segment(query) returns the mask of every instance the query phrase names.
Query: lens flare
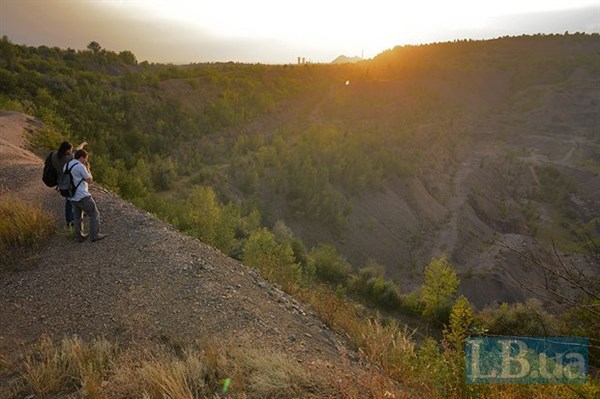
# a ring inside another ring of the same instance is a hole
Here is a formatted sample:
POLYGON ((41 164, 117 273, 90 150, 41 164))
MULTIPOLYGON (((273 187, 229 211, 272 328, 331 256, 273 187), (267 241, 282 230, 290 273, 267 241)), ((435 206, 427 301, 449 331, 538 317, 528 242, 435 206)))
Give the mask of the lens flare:
POLYGON ((227 393, 231 382, 231 378, 225 378, 223 382, 223 386, 222 393, 225 394, 227 393))

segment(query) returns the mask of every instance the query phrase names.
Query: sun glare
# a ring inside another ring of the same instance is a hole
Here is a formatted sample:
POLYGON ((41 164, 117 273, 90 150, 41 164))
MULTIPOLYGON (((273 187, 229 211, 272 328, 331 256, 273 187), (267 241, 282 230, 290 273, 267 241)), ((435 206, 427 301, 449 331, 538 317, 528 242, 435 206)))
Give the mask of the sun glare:
POLYGON ((437 1, 433 0, 407 1, 374 0, 364 3, 350 3, 342 1, 305 0, 301 2, 284 2, 280 0, 226 1, 167 0, 150 0, 146 1, 121 1, 111 4, 136 9, 136 13, 150 19, 186 27, 201 35, 223 38, 240 39, 263 39, 284 44, 338 49, 342 51, 353 49, 356 56, 362 50, 365 57, 373 56, 383 50, 404 43, 421 43, 439 39, 440 34, 485 28, 493 17, 538 11, 547 11, 595 4, 597 0, 507 0, 500 2, 473 0, 437 1))

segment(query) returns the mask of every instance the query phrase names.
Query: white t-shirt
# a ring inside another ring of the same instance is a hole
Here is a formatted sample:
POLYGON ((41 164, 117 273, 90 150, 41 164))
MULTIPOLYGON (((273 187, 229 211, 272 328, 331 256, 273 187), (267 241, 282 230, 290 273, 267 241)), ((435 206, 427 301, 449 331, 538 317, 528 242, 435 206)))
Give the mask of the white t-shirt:
POLYGON ((85 180, 91 177, 86 168, 79 160, 74 160, 65 164, 64 169, 65 172, 68 168, 72 167, 71 171, 73 183, 77 188, 74 195, 67 200, 74 201, 79 201, 87 197, 91 196, 88 190, 88 184, 85 180))

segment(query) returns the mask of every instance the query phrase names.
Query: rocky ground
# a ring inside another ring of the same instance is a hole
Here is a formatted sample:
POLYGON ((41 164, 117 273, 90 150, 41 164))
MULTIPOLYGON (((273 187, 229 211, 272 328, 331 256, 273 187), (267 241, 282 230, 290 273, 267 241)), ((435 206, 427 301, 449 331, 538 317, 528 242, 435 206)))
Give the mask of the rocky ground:
POLYGON ((55 338, 77 335, 85 339, 101 336, 119 342, 174 339, 184 342, 207 341, 230 342, 279 351, 307 366, 325 372, 336 372, 353 373, 353 366, 359 367, 346 341, 326 327, 312 311, 263 279, 256 270, 250 269, 197 240, 181 234, 165 223, 97 186, 92 185, 91 192, 97 203, 101 216, 101 229, 108 237, 103 241, 77 243, 63 228, 63 198, 41 182, 42 160, 24 149, 23 131, 37 128, 37 122, 23 114, 3 112, 0 116, 0 195, 12 194, 43 207, 56 215, 57 231, 35 255, 23 261, 17 270, 0 272, 0 353, 9 358, 16 356, 43 336, 55 338))

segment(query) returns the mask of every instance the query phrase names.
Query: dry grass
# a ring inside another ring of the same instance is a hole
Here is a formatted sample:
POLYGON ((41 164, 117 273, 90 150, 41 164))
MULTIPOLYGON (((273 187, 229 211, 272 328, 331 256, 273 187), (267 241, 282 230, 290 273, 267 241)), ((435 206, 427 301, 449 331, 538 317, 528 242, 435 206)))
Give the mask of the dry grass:
POLYGON ((70 357, 68 353, 55 347, 53 343, 45 337, 35 348, 35 354, 26 356, 23 366, 22 376, 33 393, 42 397, 60 392, 68 386, 71 378, 74 377, 75 371, 73 365, 70 361, 70 357))
POLYGON ((364 361, 372 366, 367 374, 357 378, 342 373, 335 382, 340 398, 393 398, 416 397, 435 399, 458 398, 486 398, 490 397, 506 399, 571 398, 587 398, 600 397, 600 382, 596 380, 577 386, 553 385, 467 385, 464 376, 464 355, 443 347, 431 338, 418 346, 413 339, 413 333, 394 322, 385 323, 378 319, 366 320, 349 300, 324 287, 320 287, 311 291, 295 293, 305 301, 310 303, 332 329, 347 335, 356 346, 364 361))
POLYGON ((150 397, 164 397, 174 399, 190 399, 198 397, 203 397, 209 392, 206 392, 205 376, 207 372, 205 365, 198 355, 189 351, 183 359, 152 359, 144 361, 138 371, 138 375, 144 388, 144 392, 150 397))
POLYGON ((256 349, 247 349, 240 352, 240 359, 245 371, 246 376, 245 381, 246 390, 249 398, 282 398, 307 397, 309 392, 318 392, 323 389, 322 382, 318 376, 312 375, 295 361, 290 359, 283 354, 268 350, 267 351, 256 349))
POLYGON ((44 338, 34 348, 34 353, 26 356, 22 365, 21 375, 28 389, 32 393, 42 397, 52 394, 56 394, 80 386, 90 398, 101 396, 93 394, 99 391, 104 376, 116 355, 116 346, 103 339, 94 340, 90 344, 86 344, 79 338, 64 339, 59 345, 55 345, 50 339, 44 338))
POLYGON ((340 333, 349 336, 358 346, 364 322, 364 319, 360 316, 360 312, 357 306, 343 296, 337 294, 332 290, 326 286, 320 286, 309 289, 299 290, 295 292, 295 296, 312 306, 327 326, 340 333))
POLYGON ((364 326, 362 336, 362 348, 369 362, 375 364, 379 365, 384 374, 399 381, 403 380, 403 377, 411 374, 410 371, 415 363, 416 355, 415 344, 412 338, 412 333, 395 322, 388 324, 384 324, 379 320, 369 320, 364 326))
POLYGON ((164 345, 147 343, 140 347, 133 347, 123 351, 103 338, 86 343, 76 336, 56 343, 47 338, 42 339, 20 363, 7 363, 7 367, 18 370, 19 380, 14 386, 9 397, 17 399, 27 396, 49 398, 76 397, 97 399, 136 397, 182 399, 219 397, 221 395, 233 398, 268 398, 321 397, 323 392, 334 392, 322 377, 280 352, 230 345, 208 345, 186 349, 178 354, 164 345))
POLYGON ((43 211, 39 206, 32 205, 11 195, 3 194, 0 198, 0 267, 15 264, 17 259, 22 258, 31 248, 35 248, 39 241, 47 237, 53 232, 54 226, 54 217, 48 213, 43 211))
POLYGON ((76 337, 65 339, 55 344, 45 337, 36 345, 34 352, 16 364, 3 359, 5 369, 19 370, 19 379, 11 382, 12 388, 9 398, 35 397, 46 398, 164 398, 178 399, 227 397, 234 398, 316 398, 327 397, 350 398, 486 398, 491 397, 504 399, 579 398, 599 397, 600 384, 597 380, 576 386, 552 385, 456 385, 457 367, 432 339, 417 349, 409 333, 394 324, 386 325, 374 320, 365 327, 363 339, 365 346, 362 352, 365 359, 371 362, 369 368, 357 370, 349 364, 346 356, 340 356, 340 363, 323 368, 299 363, 280 352, 244 346, 212 344, 187 348, 180 354, 163 345, 149 343, 123 350, 103 338, 87 343, 76 337))

